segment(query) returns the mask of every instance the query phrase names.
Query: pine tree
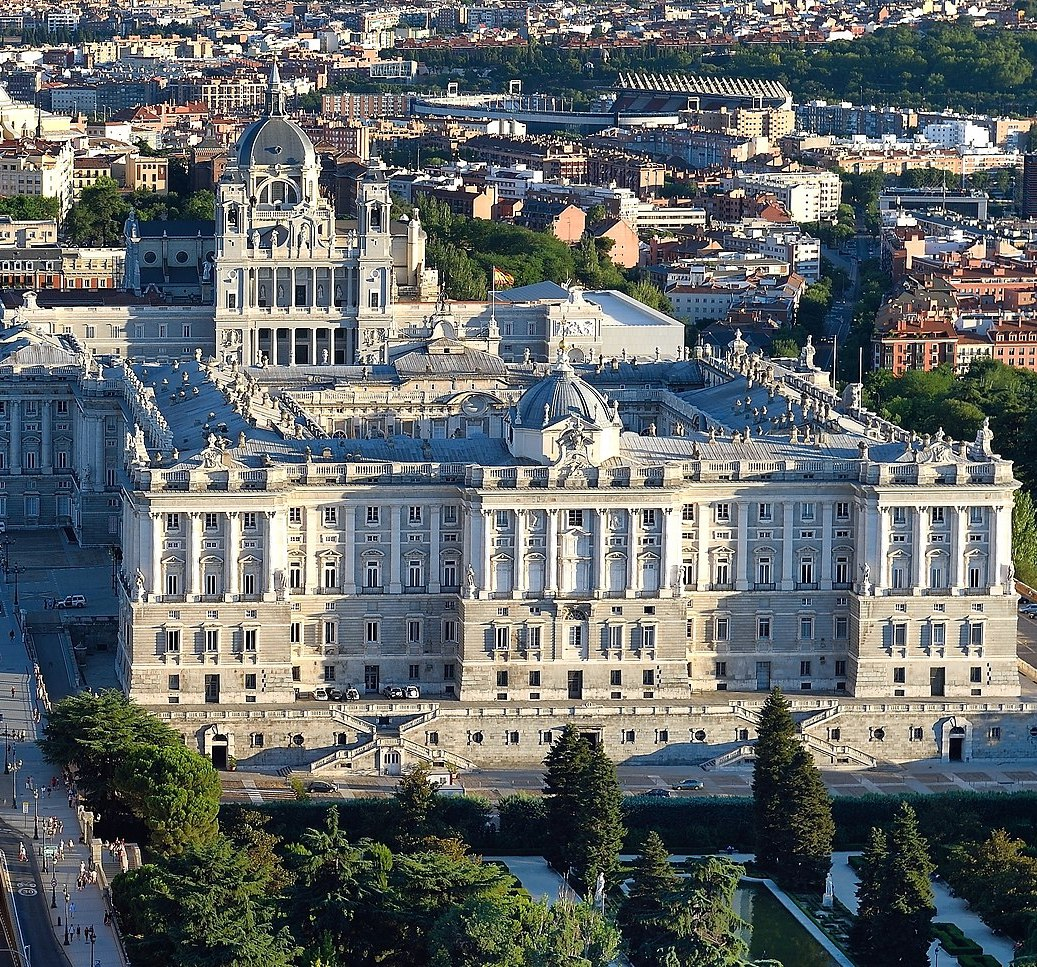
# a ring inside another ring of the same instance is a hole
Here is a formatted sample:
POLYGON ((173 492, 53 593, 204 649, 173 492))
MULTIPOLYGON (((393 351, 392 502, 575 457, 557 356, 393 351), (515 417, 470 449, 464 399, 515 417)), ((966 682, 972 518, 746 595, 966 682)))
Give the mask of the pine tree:
POLYGON ((875 955, 884 951, 883 938, 881 932, 883 918, 887 909, 886 884, 886 873, 888 853, 888 838, 885 832, 878 828, 872 828, 867 849, 862 853, 857 892, 858 910, 853 933, 853 942, 863 964, 875 963, 875 955))
POLYGON ((658 834, 653 830, 648 835, 634 864, 634 872, 621 913, 622 929, 632 955, 638 963, 645 959, 642 948, 654 949, 656 937, 662 933, 667 923, 669 914, 667 897, 679 887, 680 879, 669 861, 669 854, 658 834))
POLYGON ((931 879, 935 868, 929 856, 928 845, 919 832, 915 812, 908 804, 902 802, 888 833, 873 828, 868 849, 865 853, 858 890, 859 909, 853 940, 863 967, 927 967, 932 921, 935 910, 931 879))
POLYGON ((781 874, 783 881, 794 887, 820 892, 823 888, 831 864, 831 854, 835 831, 831 800, 819 771, 811 755, 803 746, 799 745, 784 779, 785 793, 784 797, 787 853, 781 860, 781 874))
POLYGON ((598 745, 590 751, 583 786, 583 797, 580 804, 580 820, 575 844, 577 851, 574 863, 588 892, 593 889, 599 874, 610 880, 619 866, 619 856, 625 831, 622 821, 622 804, 623 796, 614 765, 607 756, 602 746, 598 745))
POLYGON ((795 725, 791 715, 791 710, 780 689, 775 688, 761 710, 757 731, 756 752, 752 783, 756 832, 756 859, 761 868, 769 873, 779 873, 781 860, 787 855, 787 807, 783 800, 784 780, 791 766, 798 746, 795 725))
POLYGON ((571 724, 564 727, 545 758, 546 771, 544 793, 547 805, 549 850, 548 857, 558 870, 565 872, 573 859, 573 844, 581 819, 582 788, 590 756, 589 745, 571 724))

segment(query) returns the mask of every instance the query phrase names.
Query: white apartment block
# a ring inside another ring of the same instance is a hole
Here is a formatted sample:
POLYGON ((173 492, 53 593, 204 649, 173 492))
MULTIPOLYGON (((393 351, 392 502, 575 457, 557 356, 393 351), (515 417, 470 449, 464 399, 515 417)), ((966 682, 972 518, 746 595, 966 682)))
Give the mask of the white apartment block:
POLYGON ((725 187, 741 187, 774 193, 778 200, 786 209, 795 222, 808 223, 834 219, 837 215, 841 199, 841 182, 837 174, 827 171, 779 172, 751 172, 737 171, 733 178, 724 178, 725 187))

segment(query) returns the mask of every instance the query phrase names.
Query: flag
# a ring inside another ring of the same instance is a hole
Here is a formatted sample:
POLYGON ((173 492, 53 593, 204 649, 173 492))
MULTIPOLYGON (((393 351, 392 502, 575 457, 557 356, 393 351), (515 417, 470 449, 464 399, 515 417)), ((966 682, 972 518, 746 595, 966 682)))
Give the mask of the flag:
POLYGON ((494 289, 504 288, 514 285, 515 281, 514 275, 494 266, 492 269, 492 280, 494 289))

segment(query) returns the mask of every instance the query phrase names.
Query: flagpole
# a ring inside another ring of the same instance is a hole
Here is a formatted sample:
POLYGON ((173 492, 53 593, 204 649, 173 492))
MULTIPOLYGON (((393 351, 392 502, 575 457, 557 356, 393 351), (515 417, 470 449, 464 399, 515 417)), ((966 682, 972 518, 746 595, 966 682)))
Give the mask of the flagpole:
POLYGON ((491 266, 491 287, 490 291, 491 297, 491 315, 490 320, 491 326, 495 321, 495 283, 497 270, 495 266, 491 266))

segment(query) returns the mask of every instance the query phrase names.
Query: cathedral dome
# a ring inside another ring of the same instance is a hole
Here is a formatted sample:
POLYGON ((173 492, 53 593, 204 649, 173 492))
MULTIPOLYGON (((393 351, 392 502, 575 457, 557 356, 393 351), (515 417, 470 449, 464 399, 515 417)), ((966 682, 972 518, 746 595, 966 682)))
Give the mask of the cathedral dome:
POLYGON ((317 156, 313 143, 299 125, 286 116, 285 97, 280 81, 276 62, 271 69, 264 115, 245 129, 237 143, 237 163, 240 170, 274 166, 311 167, 317 165, 317 156))
POLYGON ((567 362, 560 362, 549 375, 532 386, 521 397, 517 405, 515 424, 527 427, 548 427, 573 415, 601 429, 612 424, 613 416, 610 406, 602 395, 593 387, 578 376, 567 362))

